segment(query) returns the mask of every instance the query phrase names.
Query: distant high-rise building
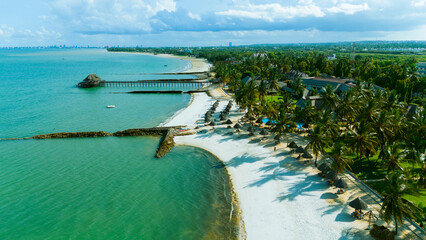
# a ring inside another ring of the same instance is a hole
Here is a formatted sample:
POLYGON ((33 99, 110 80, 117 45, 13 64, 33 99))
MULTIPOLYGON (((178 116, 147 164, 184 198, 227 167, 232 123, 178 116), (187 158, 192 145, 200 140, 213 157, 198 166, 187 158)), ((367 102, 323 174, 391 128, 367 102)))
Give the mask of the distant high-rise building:
POLYGON ((232 47, 232 42, 229 42, 229 47, 232 47))

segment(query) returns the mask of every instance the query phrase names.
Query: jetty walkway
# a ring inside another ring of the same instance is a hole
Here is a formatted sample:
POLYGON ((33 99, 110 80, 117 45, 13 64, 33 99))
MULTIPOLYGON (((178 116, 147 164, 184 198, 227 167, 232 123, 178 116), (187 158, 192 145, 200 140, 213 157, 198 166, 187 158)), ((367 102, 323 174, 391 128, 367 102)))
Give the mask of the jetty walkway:
POLYGON ((107 81, 102 79, 95 74, 90 74, 81 82, 77 84, 77 87, 82 88, 105 87, 155 87, 159 88, 164 87, 189 87, 198 88, 207 87, 213 83, 207 78, 187 79, 189 78, 183 79, 163 79, 147 80, 125 81, 107 81))

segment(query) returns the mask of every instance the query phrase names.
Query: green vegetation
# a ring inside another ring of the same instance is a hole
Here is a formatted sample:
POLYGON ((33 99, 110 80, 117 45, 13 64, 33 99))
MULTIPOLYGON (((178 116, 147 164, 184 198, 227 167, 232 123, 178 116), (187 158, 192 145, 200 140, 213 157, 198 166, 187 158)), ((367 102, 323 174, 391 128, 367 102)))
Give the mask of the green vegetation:
POLYGON ((340 173, 348 169, 364 180, 384 197, 382 216, 385 220, 401 224, 404 216, 421 220, 426 211, 425 206, 419 204, 426 201, 426 164, 425 160, 426 142, 426 112, 425 108, 426 78, 417 76, 416 62, 425 60, 424 56, 410 50, 385 50, 391 48, 426 48, 426 42, 358 42, 354 48, 355 56, 351 58, 351 43, 271 46, 251 46, 227 48, 204 48, 183 50, 178 48, 160 49, 126 49, 130 51, 191 55, 206 58, 213 63, 216 76, 235 97, 235 101, 251 115, 256 118, 265 117, 272 119, 272 131, 284 137, 295 130, 296 123, 303 123, 311 128, 307 139, 316 161, 320 154, 332 160, 332 168, 340 173), (295 104, 305 91, 305 85, 294 73, 312 76, 351 78, 355 84, 349 90, 338 93, 329 85, 320 90, 311 91, 310 95, 316 95, 321 99, 320 104, 312 105, 310 101, 306 101, 303 106, 295 104), (407 104, 418 104, 417 112, 407 112, 407 104), (279 89, 279 84, 287 85, 292 91, 292 95, 279 89), (336 59, 332 60, 327 59, 327 55, 336 53, 336 59), (253 79, 246 82, 240 81, 248 76, 253 79), (417 211, 419 206, 424 212, 417 211))

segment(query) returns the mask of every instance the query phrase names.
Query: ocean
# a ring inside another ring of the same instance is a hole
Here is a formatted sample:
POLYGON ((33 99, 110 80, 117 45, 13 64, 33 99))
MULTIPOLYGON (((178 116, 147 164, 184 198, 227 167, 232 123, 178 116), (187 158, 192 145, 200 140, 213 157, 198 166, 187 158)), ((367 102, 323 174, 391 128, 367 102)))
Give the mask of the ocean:
MULTIPOLYGON (((229 220, 232 203, 232 195, 228 175, 219 160, 206 151, 191 147, 177 146, 162 159, 155 159, 154 155, 159 141, 159 137, 107 137, 100 138, 0 141, 0 239, 225 239, 234 237, 234 227, 229 220)), ((158 126, 188 104, 191 96, 184 94, 146 94, 134 95, 125 93, 138 88, 110 87, 91 89, 79 89, 74 86, 89 74, 94 73, 106 80, 123 81, 171 77, 166 75, 157 75, 153 73, 179 72, 190 68, 188 61, 140 54, 110 53, 103 49, 0 49, 0 138, 18 138, 56 132, 99 131, 112 132, 125 129, 158 126), (116 108, 105 108, 114 104, 116 108)))

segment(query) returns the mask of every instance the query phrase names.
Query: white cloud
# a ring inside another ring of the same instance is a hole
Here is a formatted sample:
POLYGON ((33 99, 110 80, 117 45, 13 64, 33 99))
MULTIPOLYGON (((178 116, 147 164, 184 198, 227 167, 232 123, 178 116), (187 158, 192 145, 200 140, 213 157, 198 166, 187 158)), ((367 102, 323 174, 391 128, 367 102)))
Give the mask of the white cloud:
POLYGON ((151 31, 150 18, 162 11, 172 12, 176 10, 176 2, 173 0, 157 0, 153 1, 141 0, 122 0, 118 1, 104 0, 53 0, 50 5, 53 11, 63 23, 67 27, 76 32, 81 32, 90 34, 101 33, 114 33, 118 34, 147 32, 151 31))
POLYGON ((332 13, 343 13, 347 15, 352 15, 357 12, 369 10, 370 9, 367 3, 365 3, 357 5, 345 3, 343 3, 336 6, 329 8, 326 10, 332 13))
POLYGON ((248 4, 247 7, 239 7, 244 9, 235 10, 233 9, 225 11, 217 12, 216 14, 225 16, 256 19, 272 22, 276 20, 290 19, 298 17, 314 16, 317 17, 324 17, 325 13, 321 9, 321 8, 312 3, 312 1, 307 0, 303 0, 299 3, 308 3, 304 5, 288 6, 283 6, 277 3, 269 4, 263 4, 258 5, 252 4, 248 4))
POLYGON ((198 14, 194 14, 190 12, 189 11, 188 15, 191 19, 195 19, 196 20, 201 21, 201 16, 198 14))
POLYGON ((426 0, 418 0, 416 1, 411 1, 411 5, 415 7, 421 7, 426 5, 426 0))
POLYGON ((7 26, 9 25, 3 24, 1 25, 0 26, 0 36, 4 37, 5 38, 11 37, 15 31, 14 28, 7 26))

